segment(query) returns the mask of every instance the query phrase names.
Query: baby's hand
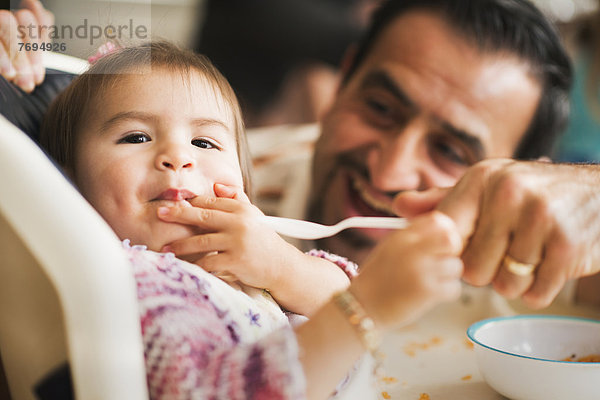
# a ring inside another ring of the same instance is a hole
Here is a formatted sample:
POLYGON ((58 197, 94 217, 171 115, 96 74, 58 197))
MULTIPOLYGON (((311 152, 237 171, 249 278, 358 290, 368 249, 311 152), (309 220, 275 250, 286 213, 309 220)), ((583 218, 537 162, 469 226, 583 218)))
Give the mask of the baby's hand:
POLYGON ((438 303, 455 299, 460 295, 460 280, 463 270, 463 264, 460 258, 462 243, 460 235, 453 221, 444 214, 437 211, 412 219, 409 228, 393 233, 377 246, 363 265, 361 275, 354 280, 351 290, 381 328, 388 328, 410 322, 438 303))
POLYGON ((304 255, 261 222, 260 217, 264 214, 253 205, 242 191, 216 183, 214 189, 217 197, 197 196, 189 201, 193 207, 179 207, 169 208, 166 214, 159 213, 159 217, 165 221, 197 226, 207 233, 197 235, 170 243, 163 250, 172 252, 227 280, 238 280, 247 285, 262 288, 271 289, 279 285, 284 273, 283 265, 304 255))

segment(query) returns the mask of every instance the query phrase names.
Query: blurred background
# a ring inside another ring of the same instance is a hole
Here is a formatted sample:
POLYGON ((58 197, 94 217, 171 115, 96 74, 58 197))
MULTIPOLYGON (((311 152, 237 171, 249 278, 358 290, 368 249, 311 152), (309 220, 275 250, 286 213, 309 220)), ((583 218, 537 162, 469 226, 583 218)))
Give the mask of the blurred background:
MULTIPOLYGON (((193 46, 198 39, 197 35, 203 22, 208 0, 69 0, 42 0, 43 4, 56 15, 56 25, 76 25, 81 23, 82 16, 86 16, 90 22, 106 25, 120 20, 127 21, 131 16, 140 17, 152 27, 151 34, 175 41, 182 45, 193 46)), ((536 4, 556 20, 567 21, 582 13, 593 11, 597 6, 597 0, 533 0, 536 4)), ((75 41, 68 48, 68 53, 80 57, 87 56, 90 50, 80 41, 75 41)), ((295 0, 299 2, 319 3, 311 0, 295 0)), ((340 0, 341 3, 345 2, 354 3, 354 0, 340 0)), ((13 0, 11 4, 14 9, 18 2, 13 0)), ((261 3, 261 1, 246 0, 250 3, 261 3)), ((225 4, 229 0, 222 0, 225 4)))
MULTIPOLYGON (((175 41, 182 45, 191 47, 197 42, 199 33, 204 22, 205 10, 208 6, 209 0, 59 0, 42 0, 43 4, 55 14, 57 25, 76 25, 82 22, 82 16, 88 17, 89 22, 103 25, 114 24, 120 21, 125 21, 134 16, 150 26, 153 35, 175 41)), ((596 9, 598 2, 594 0, 533 0, 536 4, 555 20, 566 22, 580 14, 590 12, 596 9)), ((68 54, 83 57, 87 56, 90 51, 81 40, 74 40, 72 44, 68 46, 68 54)), ((316 4, 318 1, 305 0, 283 1, 283 3, 303 2, 316 4)), ((261 3, 270 3, 262 1, 245 0, 249 3, 264 7, 261 3)), ((357 3, 353 0, 339 0, 338 3, 357 3)), ((19 1, 11 0, 11 6, 15 9, 19 1)), ((329 1, 323 0, 322 4, 329 1)), ((227 4, 229 0, 223 0, 227 4)))
MULTIPOLYGON (((118 36, 124 44, 152 38, 164 38, 208 55, 230 81, 240 99, 248 127, 309 123, 317 121, 334 96, 339 77, 338 68, 347 47, 359 37, 366 25, 370 13, 379 0, 100 0, 42 0, 45 6, 55 14, 57 27, 69 26, 73 29, 88 24, 80 32, 88 31, 88 38, 63 36, 53 41, 65 43, 65 54, 87 59, 106 40, 89 37, 92 29, 121 28, 118 36)), ((556 160, 579 162, 600 162, 600 21, 599 0, 533 0, 537 5, 560 25, 575 66, 576 76, 572 99, 572 114, 571 125, 556 151, 556 160)), ((15 0, 10 2, 13 8, 20 2, 15 0)))

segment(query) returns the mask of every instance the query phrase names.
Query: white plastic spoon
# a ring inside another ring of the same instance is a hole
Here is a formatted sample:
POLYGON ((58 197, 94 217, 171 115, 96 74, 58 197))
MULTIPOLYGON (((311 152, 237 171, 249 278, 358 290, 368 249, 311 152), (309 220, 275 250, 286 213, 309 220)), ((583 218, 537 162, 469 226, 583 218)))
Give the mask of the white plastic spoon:
POLYGON ((264 222, 277 232, 285 236, 293 238, 313 240, 332 236, 345 229, 352 228, 372 228, 395 229, 402 229, 408 227, 408 222, 405 218, 391 217, 366 217, 360 216, 347 218, 334 225, 329 226, 307 221, 280 217, 268 216, 264 216, 264 222))

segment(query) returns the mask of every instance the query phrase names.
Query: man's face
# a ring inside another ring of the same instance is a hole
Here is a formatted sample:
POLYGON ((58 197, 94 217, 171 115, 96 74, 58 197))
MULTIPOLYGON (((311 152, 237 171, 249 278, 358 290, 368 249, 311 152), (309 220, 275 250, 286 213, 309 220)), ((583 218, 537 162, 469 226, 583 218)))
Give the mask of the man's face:
MULTIPOLYGON (((511 157, 535 114, 542 88, 530 72, 529 66, 511 54, 482 52, 458 35, 441 19, 431 12, 413 11, 400 16, 385 29, 357 70, 340 90, 333 106, 323 119, 322 134, 316 145, 309 217, 322 223, 333 224, 345 218, 358 215, 391 215, 391 202, 394 195, 403 190, 423 190, 433 187, 453 186, 469 166, 485 158, 511 157)), ((386 232, 377 230, 350 230, 322 242, 319 246, 359 262, 386 232)))

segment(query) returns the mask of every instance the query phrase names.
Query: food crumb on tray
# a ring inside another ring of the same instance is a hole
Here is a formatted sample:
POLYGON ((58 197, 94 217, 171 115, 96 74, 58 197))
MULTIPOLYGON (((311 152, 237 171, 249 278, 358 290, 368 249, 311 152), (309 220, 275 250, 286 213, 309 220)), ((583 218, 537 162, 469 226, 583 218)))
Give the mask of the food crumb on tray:
POLYGON ((397 378, 393 377, 390 377, 386 376, 381 378, 382 381, 387 384, 390 384, 398 382, 397 378))
POLYGON ((404 353, 412 358, 416 356, 417 351, 422 350, 426 350, 432 347, 441 345, 444 340, 438 336, 434 336, 429 340, 425 342, 411 342, 405 345, 403 349, 404 353))
POLYGON ((600 354, 592 354, 580 357, 579 358, 576 354, 572 354, 570 357, 566 357, 560 361, 581 362, 600 362, 600 354))

